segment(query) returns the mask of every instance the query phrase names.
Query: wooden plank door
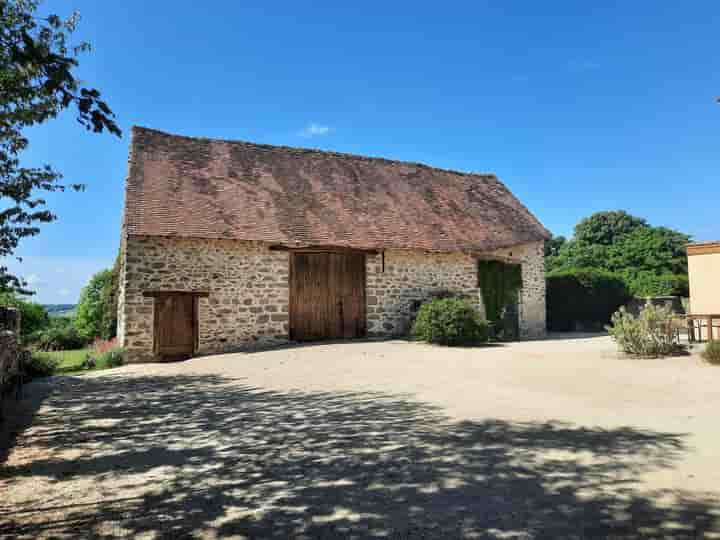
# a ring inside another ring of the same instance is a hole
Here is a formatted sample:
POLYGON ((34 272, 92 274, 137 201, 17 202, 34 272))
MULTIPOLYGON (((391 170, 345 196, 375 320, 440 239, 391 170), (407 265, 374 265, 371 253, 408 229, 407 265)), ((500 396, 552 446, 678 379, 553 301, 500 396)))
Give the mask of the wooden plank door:
POLYGON ((196 340, 196 318, 195 297, 189 294, 170 294, 155 296, 155 344, 156 354, 163 358, 172 359, 188 358, 194 353, 196 340))
POLYGON ((290 263, 290 337, 295 340, 302 341, 361 337, 365 335, 365 258, 364 254, 328 253, 292 253, 290 263))

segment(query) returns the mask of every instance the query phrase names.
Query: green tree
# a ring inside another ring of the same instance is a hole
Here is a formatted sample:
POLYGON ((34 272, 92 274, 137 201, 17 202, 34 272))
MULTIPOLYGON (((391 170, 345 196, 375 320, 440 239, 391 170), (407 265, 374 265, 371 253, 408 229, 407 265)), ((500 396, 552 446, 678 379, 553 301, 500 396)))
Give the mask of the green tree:
POLYGON ((571 239, 563 244, 555 257, 551 257, 546 263, 546 271, 550 272, 561 269, 578 268, 591 268, 608 269, 605 263, 609 246, 594 244, 581 243, 574 239, 571 239))
POLYGON ((612 245, 618 242, 621 238, 639 228, 648 226, 646 220, 629 214, 623 210, 617 210, 615 211, 608 211, 598 212, 582 220, 575 226, 574 233, 574 240, 582 244, 593 245, 612 245))
POLYGON ((654 227, 646 226, 635 230, 623 237, 608 250, 606 265, 612 270, 619 271, 632 270, 652 272, 657 275, 664 274, 687 274, 687 263, 686 246, 690 239, 688 235, 663 227, 654 227))
POLYGON ((553 236, 545 242, 544 250, 545 256, 557 256, 560 250, 567 240, 564 236, 553 236))
MULTIPOLYGON (((36 15, 38 0, 0 0, 0 209, 0 258, 13 255, 22 238, 39 234, 39 224, 52 221, 57 218, 45 206, 41 193, 61 191, 68 189, 81 190, 83 185, 76 183, 65 185, 62 181, 62 175, 47 165, 37 168, 21 167, 20 156, 30 143, 23 133, 26 129, 56 117, 59 113, 71 107, 77 110, 77 121, 87 129, 99 133, 105 131, 120 136, 121 132, 114 120, 114 115, 96 89, 82 87, 75 74, 80 54, 89 50, 90 46, 85 41, 73 46, 67 43, 79 20, 77 13, 64 20, 56 15, 41 18, 36 15)), ((7 267, 0 266, 0 291, 26 291, 22 280, 8 273, 7 267)))
POLYGON ((13 307, 18 309, 21 314, 21 335, 24 340, 30 339, 32 335, 46 327, 49 323, 49 316, 46 310, 42 305, 22 299, 18 295, 10 293, 0 293, 0 306, 13 307))
POLYGON ((668 228, 651 226, 646 220, 620 210, 594 214, 582 220, 575 228, 575 235, 571 240, 564 242, 552 253, 546 257, 546 269, 548 273, 571 269, 598 269, 616 273, 622 277, 631 293, 638 296, 649 296, 673 294, 687 294, 687 267, 686 244, 691 240, 688 235, 668 228))
POLYGON ((118 256, 111 270, 110 278, 106 281, 101 294, 101 302, 103 307, 103 311, 100 329, 100 337, 107 339, 115 337, 117 330, 117 314, 119 286, 120 258, 118 256))
POLYGON ((105 291, 112 279, 112 270, 108 269, 94 274, 87 285, 82 289, 77 309, 75 323, 78 332, 83 336, 89 339, 99 337, 103 337, 103 322, 107 309, 106 305, 107 301, 107 297, 105 291))

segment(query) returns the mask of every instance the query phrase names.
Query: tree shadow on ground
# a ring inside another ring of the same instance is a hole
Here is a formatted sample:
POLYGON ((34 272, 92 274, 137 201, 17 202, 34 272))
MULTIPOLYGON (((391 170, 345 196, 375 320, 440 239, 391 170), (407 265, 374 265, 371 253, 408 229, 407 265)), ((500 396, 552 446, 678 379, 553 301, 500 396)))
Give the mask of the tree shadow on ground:
POLYGON ((405 397, 376 393, 276 392, 246 385, 240 380, 211 376, 132 376, 118 374, 88 378, 65 378, 60 388, 44 397, 41 387, 34 399, 45 399, 43 412, 18 440, 18 450, 33 449, 29 459, 9 461, 0 474, 10 491, 36 486, 36 496, 1 505, 0 534, 22 538, 120 538, 328 538, 701 538, 705 532, 718 529, 716 500, 698 493, 644 491, 638 482, 642 474, 670 466, 685 450, 682 434, 660 433, 630 428, 606 430, 559 423, 515 423, 498 420, 453 422, 434 407, 405 397))

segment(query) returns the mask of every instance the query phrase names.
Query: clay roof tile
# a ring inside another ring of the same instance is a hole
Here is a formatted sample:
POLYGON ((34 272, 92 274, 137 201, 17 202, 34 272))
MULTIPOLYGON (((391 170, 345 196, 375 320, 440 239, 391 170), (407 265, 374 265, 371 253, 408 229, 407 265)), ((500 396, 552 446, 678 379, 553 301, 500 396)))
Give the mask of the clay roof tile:
POLYGON ((458 251, 483 251, 546 239, 550 234, 494 175, 456 172, 418 164, 332 152, 172 135, 145 128, 133 127, 126 194, 125 225, 128 234, 135 235, 229 239, 263 241, 286 246, 332 246, 366 249, 416 249, 445 252, 458 251))

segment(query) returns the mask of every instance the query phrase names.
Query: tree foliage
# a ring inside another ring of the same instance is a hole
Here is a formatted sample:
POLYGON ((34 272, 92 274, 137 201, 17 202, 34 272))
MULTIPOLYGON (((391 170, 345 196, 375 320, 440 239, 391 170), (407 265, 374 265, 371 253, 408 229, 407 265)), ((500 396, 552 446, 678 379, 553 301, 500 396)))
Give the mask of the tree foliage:
POLYGON ((112 280, 112 271, 108 269, 94 274, 87 285, 83 288, 81 292, 76 314, 75 325, 81 335, 89 339, 99 337, 103 337, 103 321, 108 308, 106 306, 108 298, 105 292, 108 288, 112 280))
MULTIPOLYGON (((121 132, 114 120, 114 114, 96 89, 82 87, 74 72, 78 65, 77 57, 91 47, 85 42, 72 46, 68 41, 80 18, 77 13, 64 20, 56 15, 40 18, 35 15, 38 5, 37 0, 0 0, 0 209, 0 258, 12 255, 22 239, 39 233, 38 224, 52 221, 57 217, 45 207, 45 202, 40 193, 62 191, 68 188, 78 190, 82 188, 81 183, 63 184, 61 174, 49 165, 37 168, 22 167, 19 156, 28 148, 29 141, 23 134, 24 130, 56 117, 60 112, 71 107, 76 109, 78 122, 87 129, 97 133, 105 131, 120 136, 121 132)), ((6 267, 0 267, 0 291, 24 291, 24 282, 9 274, 6 267)))
POLYGON ((574 238, 577 242, 591 245, 595 244, 608 246, 616 243, 624 236, 641 227, 647 227, 647 220, 628 214, 626 211, 620 210, 608 211, 598 212, 580 221, 576 226, 574 230, 574 238))
POLYGON ((9 293, 0 293, 0 306, 13 307, 19 310, 21 315, 21 335, 24 341, 48 324, 49 320, 49 316, 44 306, 24 299, 15 294, 9 293))
POLYGON ((100 326, 100 332, 99 337, 107 340, 116 337, 117 329, 117 316, 120 270, 120 259, 118 255, 113 266, 109 279, 105 283, 101 293, 101 302, 103 311, 100 326))
POLYGON ((52 317, 47 325, 33 335, 33 341, 38 350, 44 351, 67 350, 79 349, 87 345, 89 339, 81 334, 76 327, 75 320, 68 317, 52 317))
POLYGON ((554 236, 545 242, 544 250, 544 254, 546 258, 551 257, 557 257, 567 240, 564 236, 554 236))
POLYGON ((685 248, 690 239, 689 235, 664 227, 651 226, 646 220, 621 211, 596 213, 578 223, 572 239, 550 249, 546 248, 546 267, 549 272, 577 268, 595 268, 615 273, 623 277, 632 294, 639 296, 682 294, 685 289, 683 283, 687 278, 687 260, 685 248))
POLYGON ((631 293, 637 296, 665 296, 669 295, 685 297, 689 297, 689 280, 687 275, 671 274, 657 274, 647 271, 641 271, 623 276, 631 293))

